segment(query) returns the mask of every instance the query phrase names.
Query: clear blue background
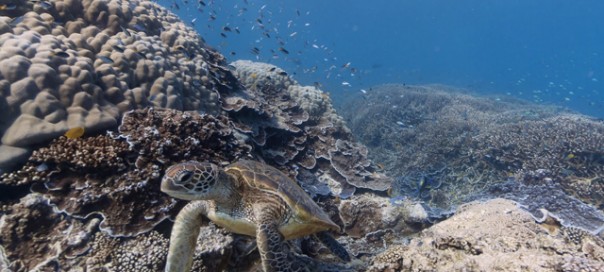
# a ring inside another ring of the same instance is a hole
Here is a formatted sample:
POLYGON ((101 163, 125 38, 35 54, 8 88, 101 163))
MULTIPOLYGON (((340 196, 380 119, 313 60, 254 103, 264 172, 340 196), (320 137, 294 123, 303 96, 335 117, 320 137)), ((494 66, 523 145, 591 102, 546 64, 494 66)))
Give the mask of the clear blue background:
POLYGON ((229 60, 250 59, 273 63, 287 70, 302 84, 311 85, 318 82, 337 99, 341 95, 348 95, 381 83, 401 83, 414 84, 441 83, 469 89, 475 92, 503 97, 511 96, 541 103, 560 105, 604 119, 604 1, 598 0, 583 1, 477 0, 418 0, 412 1, 390 0, 361 1, 349 0, 268 1, 238 0, 212 1, 205 0, 206 6, 200 6, 197 1, 163 1, 159 4, 169 7, 188 23, 195 19, 194 25, 208 44, 220 50, 229 60), (226 24, 233 29, 238 26, 242 34, 221 31, 226 24), (277 36, 284 42, 288 55, 277 50, 280 46, 277 36), (255 46, 262 52, 257 56, 249 51, 255 46), (216 20, 210 20, 210 14, 215 14, 216 20), (266 29, 260 29, 259 18, 266 29), (270 39, 262 33, 267 29, 270 39), (342 68, 349 61, 350 67, 342 68), (342 85, 345 80, 350 86, 342 85))

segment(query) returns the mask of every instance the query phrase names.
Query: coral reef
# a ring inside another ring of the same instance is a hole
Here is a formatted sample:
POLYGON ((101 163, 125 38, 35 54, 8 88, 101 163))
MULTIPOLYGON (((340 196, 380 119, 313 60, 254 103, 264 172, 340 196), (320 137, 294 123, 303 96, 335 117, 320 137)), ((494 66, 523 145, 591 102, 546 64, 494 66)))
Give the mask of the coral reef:
POLYGON ((15 8, 0 11, 0 105, 5 111, 0 118, 0 133, 2 141, 0 148, 0 169, 6 169, 25 159, 34 145, 43 144, 61 135, 70 128, 83 127, 89 132, 94 133, 117 126, 122 114, 131 109, 153 106, 183 110, 199 110, 216 113, 220 111, 218 90, 225 87, 224 73, 218 68, 225 61, 222 56, 208 47, 193 29, 187 26, 168 10, 150 1, 94 0, 73 1, 50 0, 46 1, 14 1, 15 8))
MULTIPOLYGON (((39 247, 43 249, 49 245, 46 240, 23 240, 20 244, 5 237, 0 238, 10 260, 27 260, 14 267, 17 271, 50 265, 66 269, 85 260, 91 267, 145 269, 160 267, 164 261, 159 251, 142 264, 132 262, 133 256, 125 253, 139 254, 137 250, 129 248, 132 239, 142 239, 160 228, 162 237, 168 237, 167 227, 159 227, 184 204, 159 192, 159 181, 165 168, 177 162, 189 160, 209 161, 222 165, 244 157, 251 157, 271 162, 293 177, 314 195, 325 198, 322 204, 335 219, 339 216, 338 208, 330 198, 339 194, 333 188, 349 188, 343 196, 350 196, 356 187, 386 191, 390 180, 385 176, 372 172, 373 166, 367 158, 367 150, 361 145, 352 142, 350 132, 331 108, 329 100, 320 103, 325 111, 312 110, 315 114, 324 113, 319 116, 312 116, 294 102, 282 104, 274 103, 280 99, 265 93, 260 89, 244 89, 236 87, 224 93, 223 107, 229 108, 228 102, 242 97, 247 106, 213 115, 192 111, 182 111, 152 107, 125 112, 117 130, 96 136, 88 135, 78 138, 58 137, 49 144, 35 150, 21 169, 1 175, 0 184, 25 196, 29 187, 44 204, 46 216, 52 219, 48 225, 49 229, 61 229, 57 226, 79 226, 94 223, 75 248, 57 249, 53 256, 44 255, 37 259, 28 257, 20 248, 39 247), (315 162, 304 167, 304 157, 292 156, 281 165, 274 150, 293 150, 305 155, 312 155, 315 162), (244 128, 248 124, 256 126, 257 131, 267 132, 264 141, 259 141, 253 130, 244 128), (315 157, 315 148, 322 150, 321 157, 315 157), (112 253, 94 253, 110 248, 112 253)), ((221 243, 211 254, 199 253, 196 257, 198 266, 207 269, 234 265, 227 262, 233 252, 232 258, 247 260, 238 264, 240 269, 256 259, 245 259, 250 250, 237 251, 230 243, 221 243)), ((21 203, 16 198, 3 203, 8 211, 18 209, 31 212, 32 206, 20 207, 21 203)), ((26 228, 32 233, 38 232, 31 221, 24 221, 25 227, 6 225, 7 233, 14 233, 15 229, 26 228)), ((155 248, 159 248, 166 243, 154 234, 147 243, 155 248)), ((21 232, 11 238, 19 240, 26 234, 21 232)), ((313 101, 307 101, 305 107, 310 108, 313 101)))
POLYGON ((461 207, 456 215, 423 231, 419 236, 414 238, 407 244, 393 245, 381 254, 375 257, 368 271, 524 271, 599 271, 604 267, 604 247, 593 240, 584 240, 580 245, 567 241, 563 235, 550 234, 546 229, 535 222, 530 214, 523 211, 514 203, 508 200, 496 199, 483 203, 472 203, 461 207))
MULTIPOLYGON (((437 85, 422 86, 384 85, 375 87, 365 94, 352 98, 342 106, 341 112, 357 138, 368 147, 370 158, 384 167, 386 173, 396 178, 391 192, 393 197, 412 197, 445 210, 484 195, 490 186, 509 180, 515 180, 525 184, 539 184, 549 179, 566 193, 573 195, 582 201, 602 209, 604 196, 604 135, 604 125, 602 121, 552 108, 509 99, 497 99, 475 97, 461 91, 437 85), (535 171, 544 171, 550 174, 542 178, 534 178, 535 171)), ((564 224, 574 224, 568 220, 564 224)))
POLYGON ((264 158, 294 170, 296 176, 300 172, 295 169, 306 169, 318 174, 333 194, 345 198, 353 194, 356 188, 363 188, 381 191, 388 189, 391 183, 391 178, 377 172, 378 168, 367 159, 367 149, 362 145, 355 143, 351 133, 342 120, 335 112, 327 95, 314 87, 301 86, 278 67, 269 64, 246 61, 237 61, 232 64, 236 76, 245 88, 234 90, 225 97, 223 107, 234 120, 235 127, 245 133, 251 134, 252 138, 261 151, 264 158))

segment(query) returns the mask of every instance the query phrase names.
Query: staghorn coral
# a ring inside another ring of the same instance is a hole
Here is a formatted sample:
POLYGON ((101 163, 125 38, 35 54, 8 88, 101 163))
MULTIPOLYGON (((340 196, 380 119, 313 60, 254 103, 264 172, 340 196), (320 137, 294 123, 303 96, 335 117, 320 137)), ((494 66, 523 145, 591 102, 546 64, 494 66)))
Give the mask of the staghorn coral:
POLYGON ((123 113, 132 109, 151 106, 189 110, 199 110, 216 113, 220 111, 218 90, 230 88, 228 77, 220 65, 224 64, 224 58, 208 47, 193 29, 187 26, 168 10, 150 1, 94 0, 52 0, 48 1, 16 1, 14 10, 0 10, 0 106, 7 111, 0 118, 0 133, 2 140, 0 147, 0 168, 7 169, 26 158, 33 145, 46 142, 59 136, 72 127, 85 127, 87 131, 96 132, 115 127, 123 113))

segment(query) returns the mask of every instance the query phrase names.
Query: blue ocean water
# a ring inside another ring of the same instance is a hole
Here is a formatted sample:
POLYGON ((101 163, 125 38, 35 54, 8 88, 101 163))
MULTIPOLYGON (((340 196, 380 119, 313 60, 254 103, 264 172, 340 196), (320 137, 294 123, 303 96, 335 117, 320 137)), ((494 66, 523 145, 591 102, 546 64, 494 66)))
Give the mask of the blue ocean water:
POLYGON ((604 11, 604 2, 595 0, 575 1, 533 1, 519 0, 497 1, 471 0, 447 1, 426 0, 420 1, 393 1, 389 0, 361 1, 348 0, 264 1, 240 0, 202 1, 160 0, 160 4, 169 7, 184 20, 192 24, 208 43, 222 52, 230 60, 249 59, 273 63, 283 68, 304 85, 318 85, 336 97, 349 94, 383 83, 397 83, 416 84, 439 83, 468 89, 474 92, 502 97, 509 96, 546 104, 559 105, 604 119, 604 24, 600 18, 604 11))

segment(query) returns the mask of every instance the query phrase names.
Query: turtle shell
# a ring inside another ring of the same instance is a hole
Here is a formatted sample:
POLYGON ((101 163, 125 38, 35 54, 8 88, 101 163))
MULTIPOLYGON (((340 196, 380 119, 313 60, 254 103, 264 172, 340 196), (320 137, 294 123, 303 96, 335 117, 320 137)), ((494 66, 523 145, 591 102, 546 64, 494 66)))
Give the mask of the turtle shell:
POLYGON ((340 229, 329 217, 310 197, 296 182, 279 170, 267 164, 249 160, 241 160, 226 167, 225 171, 230 174, 235 176, 247 185, 254 188, 280 196, 290 208, 293 215, 297 216, 297 221, 306 225, 321 225, 324 230, 334 230, 339 231, 340 229))

